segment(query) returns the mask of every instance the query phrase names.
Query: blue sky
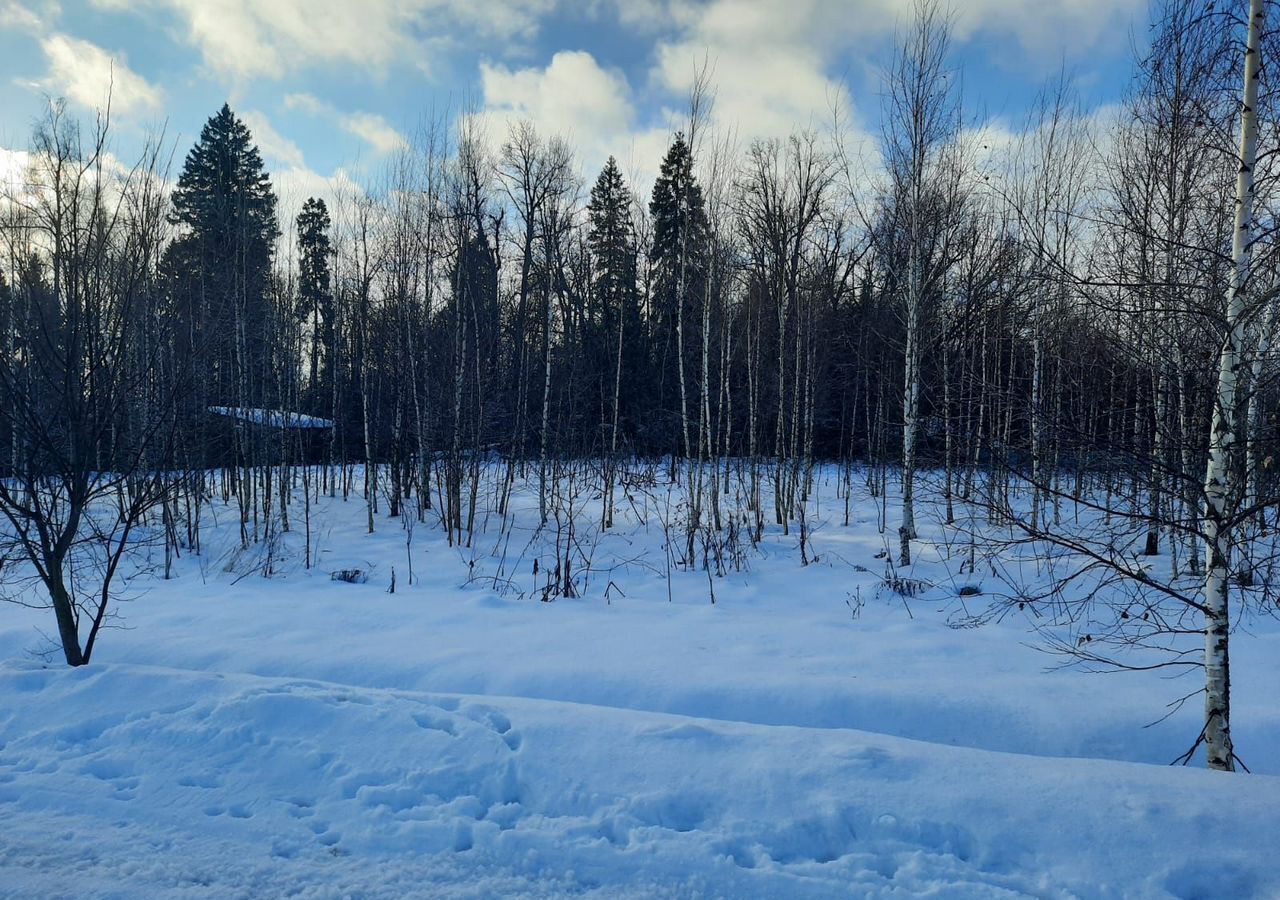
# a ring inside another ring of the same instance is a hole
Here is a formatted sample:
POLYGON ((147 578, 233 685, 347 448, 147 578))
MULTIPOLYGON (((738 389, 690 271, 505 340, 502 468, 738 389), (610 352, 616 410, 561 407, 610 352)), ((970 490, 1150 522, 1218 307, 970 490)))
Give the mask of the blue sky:
MULTIPOLYGON (((499 135, 509 119, 530 117, 543 131, 570 135, 588 175, 612 152, 641 183, 652 176, 674 123, 679 121, 695 66, 704 57, 714 68, 716 123, 734 128, 740 140, 779 135, 801 125, 826 125, 837 106, 856 134, 875 135, 880 123, 879 71, 911 0, 64 0, 0 0, 0 147, 14 160, 49 96, 66 96, 75 112, 86 114, 102 101, 111 82, 118 151, 125 157, 147 129, 163 124, 176 143, 179 163, 207 117, 226 99, 249 124, 283 193, 311 193, 333 179, 368 179, 431 110, 458 110, 470 103, 499 135)), ((955 0, 955 63, 963 69, 966 107, 974 123, 1014 132, 1039 88, 1065 66, 1087 108, 1101 107, 1120 99, 1130 76, 1133 43, 1145 37, 1146 0, 955 0)))

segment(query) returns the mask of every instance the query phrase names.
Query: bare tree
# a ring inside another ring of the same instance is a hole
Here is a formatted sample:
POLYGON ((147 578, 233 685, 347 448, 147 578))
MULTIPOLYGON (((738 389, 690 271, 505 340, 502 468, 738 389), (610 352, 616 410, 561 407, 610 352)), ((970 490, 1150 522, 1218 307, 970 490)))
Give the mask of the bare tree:
POLYGON ((914 502, 921 380, 921 362, 925 309, 931 291, 935 291, 951 262, 947 246, 960 200, 961 159, 957 140, 961 121, 955 74, 948 69, 952 22, 936 0, 915 0, 912 20, 899 44, 888 78, 882 147, 889 178, 888 196, 893 224, 889 233, 904 243, 905 271, 901 292, 905 319, 904 376, 902 395, 902 516, 899 530, 901 566, 911 564, 911 541, 917 537, 914 502))
POLYGON ((14 352, 0 355, 0 426, 13 436, 12 453, 0 477, 0 512, 7 524, 0 545, 10 600, 53 608, 62 652, 69 666, 89 663, 121 579, 128 579, 129 553, 146 537, 148 517, 167 500, 178 480, 171 469, 176 393, 184 387, 162 364, 166 319, 161 313, 156 268, 165 234, 165 195, 160 142, 150 144, 132 168, 119 167, 108 154, 109 110, 100 114, 87 143, 60 103, 54 104, 38 132, 25 191, 4 200, 21 209, 32 240, 23 287, 9 296, 27 306, 14 352))

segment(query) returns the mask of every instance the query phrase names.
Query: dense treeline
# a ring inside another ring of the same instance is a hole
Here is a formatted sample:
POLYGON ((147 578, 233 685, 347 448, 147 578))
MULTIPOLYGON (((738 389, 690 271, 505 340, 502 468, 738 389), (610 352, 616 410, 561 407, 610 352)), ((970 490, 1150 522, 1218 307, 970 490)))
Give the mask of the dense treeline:
MULTIPOLYGON (((122 554, 132 528, 161 509, 166 549, 198 548, 201 498, 218 493, 238 500, 245 546, 287 529, 298 463, 325 463, 303 492, 362 493, 370 513, 434 515, 454 541, 470 543, 479 493, 498 464, 497 509, 503 513, 517 477, 537 477, 542 523, 558 513, 557 475, 569 461, 592 461, 608 528, 626 461, 657 461, 685 488, 683 563, 697 564, 696 536, 744 524, 752 541, 770 524, 805 535, 806 504, 818 460, 863 461, 870 489, 884 495, 888 465, 902 476, 896 565, 911 563, 918 466, 953 525, 961 502, 1035 540, 1054 541, 1141 584, 1151 579, 1131 559, 1135 534, 1145 555, 1169 554, 1167 597, 1225 643, 1227 581, 1266 592, 1265 561, 1252 547, 1276 495, 1272 339, 1277 313, 1271 240, 1276 116, 1268 82, 1244 68, 1257 96, 1240 111, 1240 62, 1272 53, 1259 0, 1253 0, 1248 54, 1240 52, 1243 16, 1166 1, 1153 8, 1152 40, 1117 115, 1108 119, 1079 109, 1065 76, 1050 84, 1016 134, 966 127, 949 54, 950 24, 934 3, 920 2, 886 73, 882 135, 873 159, 854 155, 838 126, 737 146, 711 125, 709 84, 700 79, 650 190, 631 184, 614 159, 584 181, 571 145, 525 121, 490 145, 470 115, 426 125, 364 189, 308 199, 293 223, 285 221, 251 133, 227 105, 210 118, 170 186, 158 144, 129 169, 107 153, 105 120, 87 137, 57 104, 37 131, 30 174, 4 205, 0 389, 0 504, 76 645, 77 609, 92 609, 95 633, 110 590, 89 604, 56 596, 94 498, 118 497, 120 514, 97 545, 122 554), (1064 499, 1106 514, 1103 533, 1063 535, 1064 499)), ((1187 629, 1161 618, 1136 640, 1126 611, 1098 634, 1146 647, 1187 629)), ((1211 654, 1208 722, 1227 717, 1211 654)), ((1220 768, 1232 765, 1229 739, 1205 726, 1220 768)))
MULTIPOLYGON (((833 136, 806 132, 741 148, 721 146, 698 116, 673 140, 648 198, 638 197, 612 158, 587 189, 568 146, 523 122, 495 149, 441 122, 390 163, 381 182, 356 195, 308 199, 295 223, 280 223, 272 184, 246 127, 226 105, 210 119, 181 167, 153 260, 154 320, 169 337, 162 376, 184 382, 175 465, 206 467, 231 463, 238 451, 209 407, 291 409, 334 421, 332 459, 395 462, 411 482, 418 457, 454 447, 489 449, 518 460, 557 455, 666 457, 902 458, 904 417, 919 429, 914 444, 931 462, 960 465, 1017 447, 1016 459, 1132 466, 1181 410, 1176 446, 1202 437, 1215 353, 1206 314, 1220 299, 1230 200, 1231 83, 1209 68, 1169 74, 1163 45, 1145 61, 1124 121, 1101 135, 1073 106, 1064 86, 1050 89, 1016 146, 996 158, 962 127, 945 81, 945 47, 926 47, 927 67, 895 74, 902 89, 886 107, 885 178, 856 184, 833 136), (1195 104, 1195 123, 1167 122, 1167 103, 1195 104), (906 96, 914 76, 931 79, 933 96, 906 96), (903 384, 915 384, 917 410, 903 410, 903 384)), ((15 348, 35 343, 59 276, 41 250, 40 223, 14 220, 4 288, 6 333, 15 348)), ((1164 42, 1228 41, 1225 28, 1174 22, 1164 42)), ((69 141, 74 124, 59 118, 43 127, 41 142, 69 141)))

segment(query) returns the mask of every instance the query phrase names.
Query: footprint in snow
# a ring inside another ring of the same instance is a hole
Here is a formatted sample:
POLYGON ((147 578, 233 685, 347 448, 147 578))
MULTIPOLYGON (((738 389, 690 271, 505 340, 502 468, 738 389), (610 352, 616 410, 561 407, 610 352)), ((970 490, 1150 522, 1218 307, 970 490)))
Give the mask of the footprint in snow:
POLYGON ((486 727, 503 738, 504 742, 510 750, 515 751, 519 749, 522 743, 522 739, 518 733, 512 730, 512 724, 509 718, 497 709, 485 706, 471 706, 460 710, 471 720, 486 727))
POLYGON ((212 789, 222 786, 222 780, 218 777, 209 773, 194 773, 181 776, 177 779, 177 784, 182 787, 212 789))
POLYGON ((442 732, 451 736, 456 736, 456 731, 453 724, 449 719, 433 715, 429 713, 417 713, 412 716, 415 723, 422 729, 442 732))

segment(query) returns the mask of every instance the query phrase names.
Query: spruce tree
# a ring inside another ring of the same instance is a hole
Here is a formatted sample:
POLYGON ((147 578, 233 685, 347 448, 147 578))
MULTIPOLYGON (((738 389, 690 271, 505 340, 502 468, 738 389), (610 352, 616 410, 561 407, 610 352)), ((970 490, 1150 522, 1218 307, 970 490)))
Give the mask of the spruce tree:
POLYGON ((225 105, 203 127, 200 138, 187 156, 173 195, 171 221, 184 229, 168 252, 167 266, 173 305, 186 346, 178 348, 194 367, 198 383, 208 386, 204 402, 232 405, 257 405, 266 401, 261 391, 268 382, 271 266, 277 236, 276 199, 260 155, 245 124, 225 105))
POLYGON ((299 268, 299 315, 310 324, 310 374, 308 392, 314 412, 320 412, 325 399, 331 394, 334 357, 335 313, 329 264, 331 249, 329 234, 331 221, 323 199, 309 198, 304 204, 296 222, 299 268))
POLYGON ((592 342, 596 350, 592 362, 609 394, 616 393, 622 421, 639 419, 637 401, 644 395, 647 349, 637 288, 636 244, 631 213, 632 196, 612 155, 592 188, 588 211, 588 245, 592 255, 592 296, 598 308, 599 333, 592 342))
POLYGON ((649 207, 653 226, 653 243, 651 255, 654 266, 651 310, 655 369, 661 379, 658 396, 671 427, 664 441, 671 447, 683 421, 687 427, 689 397, 696 396, 694 350, 698 345, 700 324, 698 312, 707 273, 706 253, 708 229, 703 195, 694 175, 692 151, 681 133, 677 133, 656 178, 649 207))

